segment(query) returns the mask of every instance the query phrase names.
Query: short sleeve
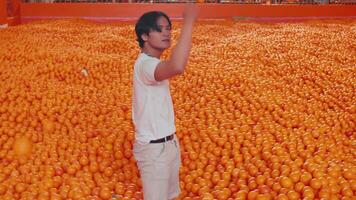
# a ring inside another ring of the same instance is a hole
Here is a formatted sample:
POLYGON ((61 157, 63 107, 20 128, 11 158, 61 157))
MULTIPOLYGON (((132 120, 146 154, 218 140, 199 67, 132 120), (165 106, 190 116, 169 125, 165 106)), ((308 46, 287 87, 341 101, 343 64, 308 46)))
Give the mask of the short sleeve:
POLYGON ((151 85, 158 83, 159 82, 155 80, 155 75, 154 77, 155 70, 160 61, 159 59, 147 59, 143 61, 139 67, 139 70, 140 78, 144 84, 151 85))

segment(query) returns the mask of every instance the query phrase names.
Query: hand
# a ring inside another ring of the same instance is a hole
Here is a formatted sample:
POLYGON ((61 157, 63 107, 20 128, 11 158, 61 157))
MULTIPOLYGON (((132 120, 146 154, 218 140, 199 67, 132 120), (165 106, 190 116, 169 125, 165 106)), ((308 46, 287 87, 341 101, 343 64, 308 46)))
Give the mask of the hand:
POLYGON ((199 10, 200 10, 198 6, 195 4, 187 3, 184 9, 183 16, 183 18, 185 22, 192 22, 196 21, 197 17, 198 19, 199 10))

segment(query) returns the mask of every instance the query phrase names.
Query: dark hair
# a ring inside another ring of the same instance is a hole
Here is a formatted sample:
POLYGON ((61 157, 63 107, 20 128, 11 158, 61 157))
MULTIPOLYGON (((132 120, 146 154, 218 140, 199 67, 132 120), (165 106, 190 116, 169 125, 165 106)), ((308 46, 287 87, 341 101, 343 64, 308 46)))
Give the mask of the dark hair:
POLYGON ((143 33, 148 35, 150 31, 156 31, 161 32, 161 28, 157 25, 157 22, 158 18, 163 17, 165 17, 167 20, 170 26, 172 26, 169 18, 165 13, 158 11, 152 11, 144 14, 140 17, 136 24, 135 29, 136 34, 138 43, 141 48, 143 48, 144 44, 144 42, 141 37, 143 33))

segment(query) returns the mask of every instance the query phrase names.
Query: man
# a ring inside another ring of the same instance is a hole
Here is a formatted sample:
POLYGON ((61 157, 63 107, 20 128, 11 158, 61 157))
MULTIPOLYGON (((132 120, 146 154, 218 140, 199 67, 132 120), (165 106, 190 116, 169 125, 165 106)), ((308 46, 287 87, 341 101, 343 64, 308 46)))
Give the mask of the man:
POLYGON ((171 46, 171 22, 167 15, 161 12, 156 11, 145 13, 138 21, 135 28, 137 38, 141 51, 134 65, 133 89, 133 122, 135 126, 136 140, 133 149, 134 155, 137 162, 141 177, 143 188, 144 200, 162 200, 173 199, 179 196, 180 191, 179 186, 179 168, 181 163, 179 145, 175 132, 174 115, 172 100, 170 93, 168 79, 184 72, 188 59, 191 47, 192 33, 193 25, 197 17, 198 9, 195 5, 187 5, 183 14, 183 23, 180 37, 169 58, 161 62, 160 57, 165 50, 171 46))

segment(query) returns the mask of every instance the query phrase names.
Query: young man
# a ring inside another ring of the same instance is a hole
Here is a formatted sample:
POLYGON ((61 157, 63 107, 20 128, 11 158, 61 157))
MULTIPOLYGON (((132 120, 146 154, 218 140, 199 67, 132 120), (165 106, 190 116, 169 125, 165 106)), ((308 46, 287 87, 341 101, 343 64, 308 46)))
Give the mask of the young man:
POLYGON ((191 47, 192 33, 193 25, 197 17, 198 10, 196 6, 192 5, 187 5, 183 15, 184 18, 180 37, 168 60, 161 61, 160 57, 164 50, 170 47, 171 43, 171 22, 167 15, 161 12, 149 12, 140 17, 135 28, 137 38, 141 51, 134 65, 133 89, 133 122, 135 127, 136 139, 133 149, 134 155, 140 172, 143 188, 144 200, 164 200, 173 199, 179 196, 180 191, 179 186, 179 168, 181 163, 180 156, 179 143, 175 134, 174 114, 172 100, 170 93, 168 79, 172 77, 183 73, 186 65, 191 47))

